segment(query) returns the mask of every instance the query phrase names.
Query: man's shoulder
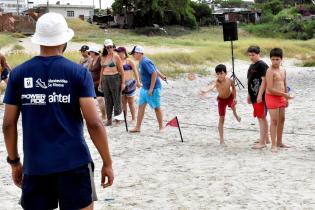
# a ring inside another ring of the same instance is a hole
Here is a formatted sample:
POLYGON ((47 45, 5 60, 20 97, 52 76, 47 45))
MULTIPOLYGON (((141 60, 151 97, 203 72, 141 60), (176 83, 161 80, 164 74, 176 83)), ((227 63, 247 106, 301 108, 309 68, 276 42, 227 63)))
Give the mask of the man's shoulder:
POLYGON ((142 60, 143 63, 152 63, 153 64, 152 60, 147 57, 144 57, 142 60))
POLYGON ((66 58, 63 57, 59 60, 58 65, 59 65, 65 68, 65 69, 69 69, 81 72, 82 71, 86 71, 86 69, 81 65, 70 60, 66 58))
POLYGON ((35 57, 32 58, 14 67, 11 73, 12 74, 19 74, 25 71, 32 65, 36 65, 36 61, 35 57))

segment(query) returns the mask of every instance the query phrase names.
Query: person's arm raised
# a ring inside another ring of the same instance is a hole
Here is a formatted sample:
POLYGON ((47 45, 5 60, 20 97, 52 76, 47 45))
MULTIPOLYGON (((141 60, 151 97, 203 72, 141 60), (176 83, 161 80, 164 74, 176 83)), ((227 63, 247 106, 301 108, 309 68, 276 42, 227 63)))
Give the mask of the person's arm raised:
POLYGON ((102 174, 101 183, 104 188, 112 185, 113 184, 114 176, 112 166, 112 162, 110 154, 109 149, 106 131, 100 118, 97 112, 94 99, 91 97, 84 97, 80 98, 80 105, 82 113, 85 119, 89 134, 95 146, 100 154, 103 161, 102 174), (106 177, 107 178, 107 182, 105 182, 106 177))
POLYGON ((216 81, 214 81, 209 85, 208 85, 206 89, 199 91, 203 94, 205 94, 215 89, 216 87, 216 81))

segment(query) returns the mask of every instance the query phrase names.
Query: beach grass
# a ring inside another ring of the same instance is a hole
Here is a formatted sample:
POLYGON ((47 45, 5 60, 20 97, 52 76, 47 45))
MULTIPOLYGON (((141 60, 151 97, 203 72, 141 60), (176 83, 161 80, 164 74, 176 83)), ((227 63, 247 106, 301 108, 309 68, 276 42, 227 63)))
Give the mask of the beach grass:
MULTIPOLYGON (((223 42, 222 27, 203 27, 196 30, 192 30, 177 26, 165 27, 167 35, 156 35, 152 36, 139 34, 142 30, 106 29, 100 29, 97 25, 88 23, 78 19, 67 19, 69 26, 75 31, 75 35, 72 41, 81 43, 92 42, 102 44, 105 39, 112 39, 117 46, 125 46, 142 45, 147 49, 158 49, 153 52, 149 52, 145 54, 154 61, 160 69, 162 69, 170 75, 175 75, 187 72, 192 72, 205 74, 206 66, 213 66, 218 63, 231 60, 231 42, 223 42)), ((239 40, 233 42, 235 58, 244 60, 248 60, 246 51, 249 46, 254 44, 259 45, 262 50, 262 57, 268 57, 271 49, 275 47, 279 47, 283 49, 285 58, 294 58, 302 61, 304 66, 315 66, 315 39, 305 41, 274 38, 263 38, 254 36, 241 28, 239 30, 239 40)), ((19 53, 8 55, 8 60, 11 65, 15 66, 22 62, 30 56, 19 53)), ((65 56, 76 63, 81 55, 77 52, 67 52, 65 56)), ((0 43, 12 42, 9 35, 5 34, 0 34, 0 43)))
POLYGON ((12 51, 17 51, 24 50, 24 47, 18 44, 15 44, 12 49, 12 51))
POLYGON ((6 46, 10 44, 17 43, 17 40, 15 36, 13 35, 15 34, 5 33, 0 33, 0 49, 5 46, 6 46))

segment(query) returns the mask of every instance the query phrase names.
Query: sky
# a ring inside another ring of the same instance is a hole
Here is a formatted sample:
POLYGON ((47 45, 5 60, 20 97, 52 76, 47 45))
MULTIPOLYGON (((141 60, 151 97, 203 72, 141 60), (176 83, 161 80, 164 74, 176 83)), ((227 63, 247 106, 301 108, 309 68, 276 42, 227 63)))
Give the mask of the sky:
MULTIPOLYGON (((59 0, 61 4, 65 4, 69 3, 73 5, 93 5, 93 0, 59 0)), ((111 4, 115 1, 113 0, 101 0, 102 2, 102 7, 103 9, 109 7, 111 7, 111 4)), ((47 0, 29 0, 28 1, 33 2, 34 2, 34 5, 39 4, 46 4, 47 2, 47 0)), ((99 0, 94 0, 95 6, 97 8, 99 8, 99 0)), ((58 0, 49 0, 50 5, 51 4, 55 4, 58 0)), ((22 2, 23 0, 19 0, 22 2)), ((25 1, 26 2, 27 0, 26 0, 25 1)))

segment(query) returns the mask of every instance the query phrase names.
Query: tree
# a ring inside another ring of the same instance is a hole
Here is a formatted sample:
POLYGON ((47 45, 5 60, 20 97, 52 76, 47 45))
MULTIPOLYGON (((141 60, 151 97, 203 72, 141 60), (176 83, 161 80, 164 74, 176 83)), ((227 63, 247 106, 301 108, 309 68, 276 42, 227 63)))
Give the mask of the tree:
POLYGON ((135 1, 133 0, 115 0, 113 4, 112 3, 112 8, 114 12, 114 14, 122 14, 126 12, 132 11, 135 7, 135 1))
POLYGON ((193 10, 193 13, 196 19, 199 23, 199 25, 203 25, 208 23, 204 23, 202 22, 206 22, 210 23, 211 17, 211 13, 212 13, 211 9, 208 4, 204 3, 202 3, 191 1, 190 5, 193 10))
POLYGON ((217 4, 221 5, 222 8, 240 7, 243 5, 243 1, 241 0, 215 0, 214 3, 217 4))
POLYGON ((150 26, 155 23, 161 25, 165 25, 165 16, 166 12, 171 12, 179 20, 179 24, 192 24, 192 28, 196 26, 196 21, 194 15, 192 14, 192 10, 190 6, 190 0, 131 0, 116 0, 112 6, 115 14, 121 14, 126 11, 130 11, 134 12, 136 16, 135 21, 135 25, 139 27, 146 26, 150 26))
POLYGON ((257 7, 261 9, 263 14, 270 14, 275 15, 279 13, 280 11, 284 9, 284 4, 282 0, 267 0, 269 1, 264 1, 264 3, 257 4, 257 7))

